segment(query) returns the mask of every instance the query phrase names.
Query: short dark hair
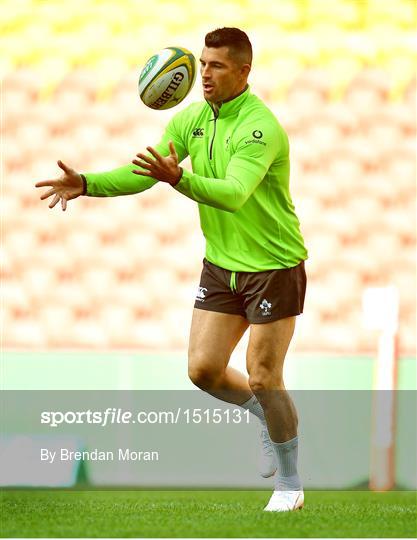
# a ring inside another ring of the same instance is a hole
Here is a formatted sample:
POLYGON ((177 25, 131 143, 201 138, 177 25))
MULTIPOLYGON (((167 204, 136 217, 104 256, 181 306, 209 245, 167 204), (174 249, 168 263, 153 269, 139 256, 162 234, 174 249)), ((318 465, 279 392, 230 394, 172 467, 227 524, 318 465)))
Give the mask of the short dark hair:
POLYGON ((224 46, 228 48, 233 58, 238 60, 240 64, 247 63, 251 65, 252 61, 252 46, 247 34, 238 28, 230 27, 223 27, 208 33, 205 37, 205 43, 206 47, 219 48, 224 46))

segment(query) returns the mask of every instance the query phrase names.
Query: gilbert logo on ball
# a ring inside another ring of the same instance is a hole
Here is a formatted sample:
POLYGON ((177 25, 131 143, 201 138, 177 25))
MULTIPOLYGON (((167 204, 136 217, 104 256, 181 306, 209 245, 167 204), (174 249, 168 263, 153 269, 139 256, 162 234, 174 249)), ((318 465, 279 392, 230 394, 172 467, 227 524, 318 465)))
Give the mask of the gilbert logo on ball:
POLYGON ((196 76, 196 63, 195 58, 191 52, 185 48, 175 47, 168 47, 153 55, 147 62, 141 72, 139 79, 139 95, 144 104, 152 109, 163 110, 171 108, 178 104, 188 95, 194 84, 196 76))

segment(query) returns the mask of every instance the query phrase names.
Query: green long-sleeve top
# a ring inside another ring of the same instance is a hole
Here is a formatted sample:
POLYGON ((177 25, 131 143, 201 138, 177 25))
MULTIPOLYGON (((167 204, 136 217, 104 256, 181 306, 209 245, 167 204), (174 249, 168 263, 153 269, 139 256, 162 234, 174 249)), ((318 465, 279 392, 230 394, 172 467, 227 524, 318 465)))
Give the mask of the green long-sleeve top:
MULTIPOLYGON (((201 227, 206 240, 206 258, 212 263, 229 270, 253 272, 292 267, 308 257, 289 191, 289 147, 287 135, 273 114, 259 98, 251 94, 248 87, 243 93, 214 110, 207 102, 194 103, 172 117, 156 149, 161 155, 169 155, 168 141, 173 140, 180 162, 190 155, 193 172, 185 170, 175 189, 198 203, 201 227)), ((155 179, 139 176, 132 172, 137 166, 131 164, 103 173, 85 173, 88 196, 113 196, 139 193, 151 187, 156 183, 155 179)))

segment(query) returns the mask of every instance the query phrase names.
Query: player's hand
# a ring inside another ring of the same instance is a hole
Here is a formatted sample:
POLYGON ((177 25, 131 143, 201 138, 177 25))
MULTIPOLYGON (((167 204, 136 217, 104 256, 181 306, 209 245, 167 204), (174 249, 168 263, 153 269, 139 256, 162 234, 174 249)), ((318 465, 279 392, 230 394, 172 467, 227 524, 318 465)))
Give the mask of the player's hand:
POLYGON ((141 167, 146 170, 133 170, 132 173, 155 178, 157 180, 168 183, 174 186, 180 181, 182 174, 182 170, 178 164, 178 157, 173 142, 170 140, 169 145, 170 153, 167 157, 163 157, 155 150, 151 147, 146 148, 153 157, 140 153, 136 154, 138 159, 134 159, 132 163, 141 167))
POLYGON ((46 199, 49 197, 54 196, 48 207, 53 208, 60 200, 61 202, 62 210, 65 211, 67 207, 67 201, 78 197, 83 194, 84 184, 81 175, 71 168, 59 160, 57 165, 62 169, 63 173, 58 179, 42 181, 35 184, 35 187, 51 187, 51 189, 42 194, 40 198, 42 200, 46 199))

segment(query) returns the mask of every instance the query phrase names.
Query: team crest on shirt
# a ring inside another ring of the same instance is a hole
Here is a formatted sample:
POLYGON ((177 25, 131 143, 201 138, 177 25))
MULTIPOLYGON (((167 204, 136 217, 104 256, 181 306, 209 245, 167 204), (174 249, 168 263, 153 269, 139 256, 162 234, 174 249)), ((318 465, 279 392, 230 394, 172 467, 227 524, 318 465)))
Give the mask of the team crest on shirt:
POLYGON ((259 306, 262 311, 262 316, 266 316, 271 315, 271 313, 272 303, 268 302, 267 299, 263 299, 263 300, 259 306))
POLYGON ((206 297, 207 288, 199 286, 197 292, 196 296, 196 300, 199 301, 204 302, 206 297))

